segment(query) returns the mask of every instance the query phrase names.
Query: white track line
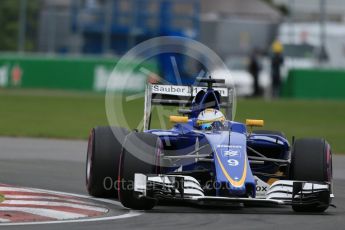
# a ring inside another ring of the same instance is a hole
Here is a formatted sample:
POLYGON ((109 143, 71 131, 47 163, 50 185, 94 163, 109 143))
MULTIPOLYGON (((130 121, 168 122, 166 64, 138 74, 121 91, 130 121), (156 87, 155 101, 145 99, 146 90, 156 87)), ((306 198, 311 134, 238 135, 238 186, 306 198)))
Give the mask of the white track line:
POLYGON ((46 196, 27 195, 6 195, 6 198, 7 200, 12 199, 16 199, 21 200, 19 199, 36 200, 51 200, 56 201, 56 200, 60 201, 62 200, 68 202, 72 202, 76 203, 83 204, 93 205, 95 203, 87 202, 82 200, 72 199, 66 199, 62 197, 46 196))
POLYGON ((77 194, 71 193, 66 192, 54 191, 43 189, 33 189, 37 192, 49 193, 54 195, 67 196, 71 196, 75 197, 80 198, 91 200, 98 201, 105 203, 107 203, 119 206, 123 208, 121 202, 113 200, 108 199, 96 198, 86 195, 77 194))
POLYGON ((0 192, 9 192, 7 191, 13 192, 11 191, 16 192, 34 192, 37 190, 33 189, 22 188, 12 187, 6 187, 0 186, 0 192))
POLYGON ((0 207, 0 211, 14 211, 30 213, 30 214, 37 215, 50 218, 61 220, 70 219, 84 218, 88 216, 87 215, 79 214, 70 212, 60 211, 50 209, 42 208, 35 208, 17 207, 0 207))
POLYGON ((6 199, 0 204, 14 205, 25 205, 50 206, 54 206, 67 207, 81 209, 92 211, 94 211, 106 213, 109 210, 107 209, 94 206, 90 206, 78 204, 68 203, 59 202, 41 201, 36 201, 16 200, 6 200, 6 199))
POLYGON ((143 214, 142 212, 134 211, 129 211, 129 213, 124 214, 116 216, 104 217, 95 218, 85 219, 66 220, 60 221, 51 221, 33 222, 13 223, 8 223, 0 224, 0 228, 2 226, 17 226, 34 225, 38 225, 55 224, 74 223, 94 222, 107 221, 122 219, 130 218, 142 215, 143 214))
POLYGON ((0 223, 4 223, 9 222, 11 221, 7 219, 0 218, 0 223))
MULTIPOLYGON (((143 214, 145 212, 129 210, 129 212, 128 213, 116 216, 103 217, 99 217, 84 219, 67 220, 59 221, 51 221, 33 222, 11 223, 0 223, 0 227, 3 226, 16 226, 37 225, 53 224, 74 223, 92 222, 109 221, 130 218, 139 216, 143 214)), ((71 193, 53 191, 49 190, 41 189, 29 188, 31 192, 33 190, 37 192, 43 192, 57 195, 61 195, 77 197, 95 201, 101 202, 118 206, 123 207, 120 202, 112 200, 95 198, 89 196, 71 193)))

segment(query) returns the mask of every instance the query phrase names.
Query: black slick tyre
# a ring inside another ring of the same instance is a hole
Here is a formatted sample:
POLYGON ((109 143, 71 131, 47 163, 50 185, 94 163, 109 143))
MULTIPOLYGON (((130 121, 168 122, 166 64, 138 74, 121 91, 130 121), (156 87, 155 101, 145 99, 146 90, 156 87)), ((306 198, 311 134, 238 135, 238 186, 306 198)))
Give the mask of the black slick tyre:
MULTIPOLYGON (((332 158, 330 146, 324 139, 308 138, 296 140, 293 146, 291 160, 290 176, 292 180, 303 181, 328 182, 332 184, 332 158)), ((322 202, 322 204, 302 205, 293 205, 292 207, 294 211, 299 212, 324 212, 329 206, 330 198, 326 196, 322 199, 327 202, 322 202)))
POLYGON ((129 132, 128 129, 116 127, 97 127, 92 130, 89 139, 87 152, 86 175, 86 186, 89 194, 95 197, 103 197, 101 198, 113 197, 117 198, 117 192, 114 184, 118 176, 118 169, 120 157, 122 149, 122 144, 125 137, 129 132), (116 138, 114 135, 115 132, 116 138))
POLYGON ((123 206, 131 209, 144 210, 149 210, 153 208, 156 204, 156 200, 154 199, 143 197, 139 197, 134 190, 134 178, 136 173, 145 174, 153 174, 157 172, 156 160, 159 153, 161 143, 159 137, 155 135, 147 133, 142 133, 132 132, 127 136, 124 144, 120 162, 119 174, 118 189, 119 199, 123 206))

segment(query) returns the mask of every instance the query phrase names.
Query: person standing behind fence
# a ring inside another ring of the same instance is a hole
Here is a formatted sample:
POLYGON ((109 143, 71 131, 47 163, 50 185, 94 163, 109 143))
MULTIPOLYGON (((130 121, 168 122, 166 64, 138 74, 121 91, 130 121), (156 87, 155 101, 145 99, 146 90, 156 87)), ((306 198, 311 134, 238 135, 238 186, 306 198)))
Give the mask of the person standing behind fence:
POLYGON ((272 93, 272 97, 275 98, 279 97, 280 93, 281 85, 281 68, 284 62, 283 53, 282 55, 283 50, 283 46, 282 45, 279 41, 275 41, 272 45, 271 67, 271 71, 272 93))
POLYGON ((258 96, 260 95, 259 78, 259 73, 261 69, 261 66, 259 61, 258 52, 256 49, 254 49, 250 57, 249 61, 248 70, 251 75, 252 75, 254 81, 253 88, 253 96, 258 96))

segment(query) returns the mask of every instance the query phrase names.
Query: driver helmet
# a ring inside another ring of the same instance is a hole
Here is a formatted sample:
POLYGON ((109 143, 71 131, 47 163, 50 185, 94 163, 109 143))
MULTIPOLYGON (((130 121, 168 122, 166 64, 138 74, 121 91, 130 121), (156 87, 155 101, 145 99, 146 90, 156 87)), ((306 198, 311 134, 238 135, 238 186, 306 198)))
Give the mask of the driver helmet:
POLYGON ((219 122, 224 125, 225 119, 226 121, 225 117, 221 111, 214 109, 207 109, 205 110, 204 110, 198 115, 197 122, 198 127, 202 130, 208 130, 212 129, 212 124, 215 122, 219 122))

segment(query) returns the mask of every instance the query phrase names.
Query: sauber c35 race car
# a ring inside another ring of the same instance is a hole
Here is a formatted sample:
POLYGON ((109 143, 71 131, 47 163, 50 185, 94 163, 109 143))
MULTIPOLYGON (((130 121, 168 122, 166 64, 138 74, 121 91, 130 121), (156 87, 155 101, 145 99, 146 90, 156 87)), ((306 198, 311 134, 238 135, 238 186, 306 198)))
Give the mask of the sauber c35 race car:
POLYGON ((308 138, 293 140, 290 144, 283 132, 252 129, 264 125, 264 120, 247 120, 245 124, 233 121, 232 116, 234 90, 223 85, 223 80, 203 78, 199 80, 199 86, 156 85, 147 84, 145 95, 144 132, 132 131, 118 127, 95 127, 90 134, 87 154, 86 183, 89 194, 96 197, 117 197, 126 208, 145 210, 151 209, 158 203, 167 201, 217 206, 255 206, 290 205, 295 212, 323 212, 329 207, 334 196, 332 191, 332 160, 331 147, 324 139, 308 138), (188 109, 180 109, 181 116, 170 116, 170 121, 174 123, 173 128, 168 130, 150 129, 151 113, 153 104, 181 106, 188 109))

